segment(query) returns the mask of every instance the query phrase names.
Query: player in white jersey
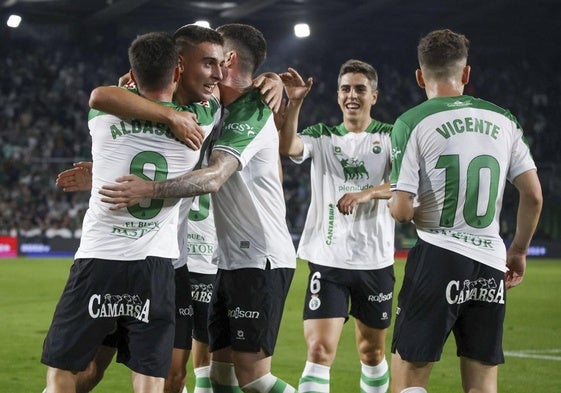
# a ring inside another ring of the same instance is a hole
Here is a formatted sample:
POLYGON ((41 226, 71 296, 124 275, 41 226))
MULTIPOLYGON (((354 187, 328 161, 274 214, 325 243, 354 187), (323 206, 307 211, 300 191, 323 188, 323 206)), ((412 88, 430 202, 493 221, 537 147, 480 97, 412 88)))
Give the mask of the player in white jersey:
MULTIPOLYGON (((222 77, 220 65, 223 60, 222 37, 216 31, 194 25, 187 25, 177 30, 173 37, 180 50, 183 73, 174 98, 180 103, 191 104, 185 108, 195 115, 198 123, 197 128, 207 136, 220 120, 221 106, 209 87, 215 85, 222 77)), ((176 331, 171 366, 165 385, 165 392, 181 392, 185 382, 187 361, 191 350, 191 334, 194 312, 191 302, 189 273, 186 264, 186 258, 180 256, 186 255, 182 240, 186 237, 184 225, 191 205, 191 199, 182 199, 179 220, 180 225, 179 238, 180 257, 173 261, 176 278, 176 331)), ((150 116, 150 105, 145 109, 143 104, 150 102, 138 96, 128 93, 124 90, 112 87, 101 87, 92 93, 91 105, 104 108, 109 112, 116 112, 121 116, 137 116, 144 115, 155 122, 161 120, 150 116), (138 98, 139 104, 129 104, 129 97, 138 98), (115 99, 121 104, 116 111, 115 99), (133 111, 127 105, 134 106, 133 111)), ((102 379, 104 371, 110 363, 119 341, 119 333, 107 338, 86 371, 78 374, 77 393, 89 392, 102 379)), ((57 180, 57 186, 64 187, 64 191, 77 191, 91 188, 91 175, 88 177, 88 163, 78 163, 74 169, 62 172, 57 180)), ((199 152, 195 152, 198 162, 200 159, 199 152)))
POLYGON ((211 192, 219 247, 219 267, 209 314, 209 335, 212 354, 211 375, 213 386, 222 391, 233 391, 227 363, 233 359, 236 376, 243 391, 281 393, 295 392, 294 388, 270 373, 272 358, 285 301, 295 267, 295 253, 285 219, 285 207, 278 167, 278 135, 272 113, 256 93, 250 90, 252 74, 263 61, 266 51, 266 43, 261 33, 250 25, 230 24, 217 28, 225 40, 227 76, 220 85, 222 99, 227 113, 221 135, 214 145, 207 168, 189 173, 176 182, 147 182, 134 176, 126 176, 118 179, 119 185, 106 187, 101 193, 105 195, 104 201, 115 204, 112 209, 123 208, 148 194, 164 197, 187 197, 211 192))
POLYGON ((433 363, 439 360, 443 346, 450 332, 454 333, 460 363, 463 391, 497 393, 498 364, 503 363, 502 338, 506 296, 506 290, 519 284, 524 276, 527 251, 538 221, 542 203, 541 188, 534 163, 518 122, 510 112, 486 101, 463 95, 464 87, 469 82, 470 68, 467 64, 469 42, 465 36, 446 29, 433 31, 420 40, 417 50, 420 69, 416 70, 417 83, 425 90, 428 100, 406 112, 397 119, 392 135, 393 154, 391 214, 400 222, 415 221, 419 240, 409 254, 405 270, 404 282, 398 298, 398 308, 392 346, 392 392, 425 393, 433 363), (499 219, 506 180, 513 183, 520 194, 516 232, 508 251, 499 235, 499 219), (419 200, 414 208, 413 199, 419 200))
MULTIPOLYGON (((146 178, 165 179, 175 177, 193 168, 198 161, 198 154, 177 141, 167 126, 138 118, 125 120, 91 109, 88 123, 92 140, 92 156, 95 162, 92 171, 92 193, 82 229, 82 237, 67 284, 55 311, 52 324, 44 343, 42 362, 49 366, 47 373, 47 392, 75 392, 77 379, 76 373, 86 368, 107 334, 120 328, 127 339, 120 343, 118 360, 126 364, 133 372, 132 383, 134 392, 150 392, 162 390, 171 359, 174 331, 174 288, 172 260, 178 257, 177 228, 180 199, 148 199, 119 212, 111 212, 100 200, 97 190, 109 182, 114 174, 135 173, 146 178)), ((162 33, 149 33, 136 38, 129 48, 129 59, 132 69, 131 74, 137 83, 139 94, 180 110, 171 100, 180 74, 178 52, 172 37, 162 33)))
POLYGON ((349 60, 341 66, 338 79, 338 101, 343 117, 342 124, 331 126, 321 123, 306 128, 297 135, 299 113, 304 99, 312 85, 311 77, 306 83, 293 68, 281 75, 289 99, 284 123, 281 130, 281 154, 287 155, 297 164, 311 158, 311 200, 306 221, 298 249, 298 256, 309 262, 310 273, 304 308, 304 335, 308 346, 307 360, 298 388, 299 392, 329 392, 330 368, 334 361, 342 329, 350 314, 354 316, 357 346, 361 364, 360 390, 367 393, 384 392, 388 389, 389 373, 385 354, 385 337, 391 318, 391 306, 395 279, 393 273, 394 251, 394 222, 389 213, 385 199, 390 198, 389 183, 391 144, 390 139, 391 125, 372 119, 371 110, 377 99, 378 72, 369 64, 358 60, 349 60))

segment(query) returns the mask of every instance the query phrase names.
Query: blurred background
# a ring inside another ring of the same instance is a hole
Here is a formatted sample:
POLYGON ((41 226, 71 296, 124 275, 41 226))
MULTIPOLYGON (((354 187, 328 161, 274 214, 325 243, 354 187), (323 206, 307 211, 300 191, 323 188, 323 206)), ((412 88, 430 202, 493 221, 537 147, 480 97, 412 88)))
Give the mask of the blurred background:
MULTIPOLYGON (((561 256, 561 89, 561 2, 557 0, 463 0, 459 1, 419 0, 234 0, 230 1, 154 0, 0 0, 0 218, 0 256, 73 255, 79 241, 81 222, 89 197, 87 193, 66 194, 54 187, 57 173, 71 167, 72 163, 91 159, 87 117, 89 93, 95 86, 116 84, 119 76, 128 71, 127 48, 136 35, 151 31, 174 31, 184 24, 207 21, 212 28, 231 22, 252 24, 263 32, 268 42, 268 58, 259 71, 281 72, 293 66, 305 77, 313 76, 314 86, 305 103, 300 119, 301 127, 321 122, 338 125, 342 120, 336 101, 337 76, 340 65, 351 57, 372 63, 379 72, 379 100, 372 112, 374 118, 391 123, 403 111, 425 99, 424 92, 417 87, 413 76, 417 65, 415 48, 419 37, 436 28, 450 28, 467 35, 472 45, 469 62, 472 67, 471 81, 465 93, 491 101, 510 110, 522 125, 536 161, 545 196, 544 212, 530 253, 535 256, 561 256), (309 29, 309 37, 296 37, 294 25, 306 23, 309 29)), ((303 225, 309 201, 309 164, 297 166, 283 159, 287 221, 296 243, 303 225)), ((514 233, 517 201, 516 193, 510 185, 506 190, 500 229, 507 243, 514 233)), ((396 249, 407 249, 415 240, 414 228, 408 224, 397 228, 396 249)))

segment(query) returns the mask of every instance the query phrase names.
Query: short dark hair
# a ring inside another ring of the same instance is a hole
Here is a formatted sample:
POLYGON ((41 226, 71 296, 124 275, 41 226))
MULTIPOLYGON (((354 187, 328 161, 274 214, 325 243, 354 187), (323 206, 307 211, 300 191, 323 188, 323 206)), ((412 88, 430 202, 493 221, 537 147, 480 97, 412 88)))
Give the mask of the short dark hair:
POLYGON ((354 59, 350 59, 345 62, 340 68, 338 79, 338 85, 340 85, 341 79, 343 75, 350 73, 360 73, 366 76, 366 78, 371 82, 372 90, 377 90, 378 80, 378 75, 376 69, 371 65, 363 61, 354 59))
POLYGON ((233 23, 221 26, 216 29, 224 38, 225 52, 233 50, 237 53, 240 60, 240 67, 242 71, 252 75, 261 65, 266 58, 267 44, 262 32, 252 26, 244 24, 233 23))
POLYGON ((417 49, 418 60, 421 68, 429 72, 436 77, 447 77, 452 75, 457 71, 460 66, 464 66, 467 61, 469 49, 469 40, 462 34, 456 33, 449 29, 434 30, 420 39, 417 49))
POLYGON ((164 88, 172 82, 173 78, 173 72, 178 63, 179 56, 173 38, 169 34, 161 32, 153 32, 137 36, 130 45, 128 50, 128 54, 130 65, 140 89, 157 90, 164 88))
POLYGON ((181 52, 187 51, 191 48, 202 43, 208 42, 222 46, 224 45, 224 38, 215 30, 194 24, 188 24, 177 29, 173 35, 174 40, 178 46, 178 50, 181 52))

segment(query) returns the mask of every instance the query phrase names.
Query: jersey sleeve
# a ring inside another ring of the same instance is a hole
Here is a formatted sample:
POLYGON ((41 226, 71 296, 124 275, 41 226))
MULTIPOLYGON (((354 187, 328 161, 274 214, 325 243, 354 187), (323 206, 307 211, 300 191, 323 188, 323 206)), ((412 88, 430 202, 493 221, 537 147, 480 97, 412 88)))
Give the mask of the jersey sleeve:
POLYGON ((414 139, 411 128, 404 122, 398 119, 394 125, 391 135, 392 152, 391 159, 392 168, 390 178, 390 187, 392 191, 398 190, 409 192, 416 195, 418 191, 419 177, 419 172, 418 147, 414 139))
POLYGON ((513 146, 507 179, 511 182, 519 175, 529 170, 536 169, 536 166, 530 152, 529 146, 520 129, 515 129, 514 136, 513 146))

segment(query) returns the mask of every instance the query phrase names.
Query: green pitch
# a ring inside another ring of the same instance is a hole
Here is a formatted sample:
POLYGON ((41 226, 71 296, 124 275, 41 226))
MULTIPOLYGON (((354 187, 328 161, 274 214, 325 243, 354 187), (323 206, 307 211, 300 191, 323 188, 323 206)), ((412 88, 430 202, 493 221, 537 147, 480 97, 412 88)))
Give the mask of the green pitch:
MULTIPOLYGON (((50 322, 54 308, 62 290, 72 261, 68 259, 0 259, 0 393, 40 393, 44 387, 46 367, 40 363, 42 343, 50 322)), ((508 292, 508 303, 504 337, 506 364, 499 367, 499 391, 513 393, 542 392, 558 392, 561 385, 561 260, 535 260, 529 260, 526 278, 521 286, 508 292)), ((273 373, 296 386, 306 358, 306 352, 301 323, 302 303, 307 277, 307 265, 299 263, 286 308, 273 364, 273 373)), ((340 343, 337 358, 331 372, 331 392, 336 393, 349 393, 358 392, 359 364, 355 348, 352 318, 346 325, 340 343)), ((452 336, 445 349, 442 359, 433 369, 429 387, 429 393, 461 392, 459 370, 452 336)), ((112 364, 108 370, 104 379, 95 391, 102 393, 131 392, 129 371, 122 364, 112 364)), ((400 287, 404 263, 400 260, 396 264, 397 285, 394 293, 396 297, 400 287)), ((189 364, 188 390, 193 391, 192 371, 189 364)), ((391 327, 387 342, 387 359, 390 358, 391 327)))

